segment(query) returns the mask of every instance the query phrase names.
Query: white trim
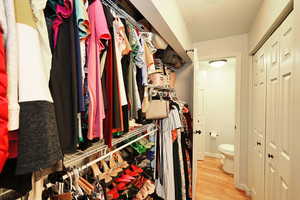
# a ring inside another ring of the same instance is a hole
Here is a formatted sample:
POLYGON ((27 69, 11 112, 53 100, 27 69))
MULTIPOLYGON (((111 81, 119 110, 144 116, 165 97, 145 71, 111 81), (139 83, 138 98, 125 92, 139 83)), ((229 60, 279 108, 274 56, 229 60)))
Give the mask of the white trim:
POLYGON ((234 186, 236 187, 236 188, 245 192, 247 196, 249 196, 250 198, 251 194, 251 190, 247 185, 243 184, 239 184, 234 186))
POLYGON ((208 157, 216 158, 221 159, 222 158, 222 154, 218 153, 205 152, 205 156, 208 157))
POLYGON ((240 182, 240 165, 241 167, 240 158, 240 149, 241 139, 240 135, 241 131, 240 125, 241 117, 240 113, 241 109, 241 91, 242 79, 241 81, 242 73, 243 60, 242 53, 240 52, 226 52, 228 53, 223 53, 219 54, 200 57, 198 61, 204 61, 214 59, 222 59, 231 57, 235 57, 237 62, 236 69, 236 89, 235 96, 236 94, 235 105, 236 105, 235 110, 235 119, 237 128, 235 131, 235 149, 234 168, 234 184, 239 186, 240 182))
POLYGON ((299 185, 300 175, 299 171, 300 155, 300 146, 299 144, 300 136, 299 132, 300 128, 300 117, 299 119, 300 107, 299 103, 300 101, 300 66, 300 40, 298 39, 300 32, 300 1, 294 1, 294 9, 295 7, 294 14, 294 28, 295 30, 294 35, 295 39, 294 48, 295 56, 293 69, 294 71, 294 110, 293 125, 292 129, 293 131, 292 135, 293 141, 291 147, 291 182, 290 189, 289 200, 299 199, 300 194, 299 185))

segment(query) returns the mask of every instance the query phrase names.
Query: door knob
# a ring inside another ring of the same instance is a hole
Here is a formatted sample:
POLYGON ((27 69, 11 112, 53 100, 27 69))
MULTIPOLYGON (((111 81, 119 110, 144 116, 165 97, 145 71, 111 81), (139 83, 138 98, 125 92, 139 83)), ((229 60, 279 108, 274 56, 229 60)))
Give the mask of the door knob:
POLYGON ((271 154, 268 154, 268 158, 274 159, 273 158, 275 157, 271 154))
POLYGON ((196 130, 195 133, 200 135, 202 133, 201 130, 196 130))
POLYGON ((261 142, 257 142, 257 146, 261 146, 262 145, 261 142))

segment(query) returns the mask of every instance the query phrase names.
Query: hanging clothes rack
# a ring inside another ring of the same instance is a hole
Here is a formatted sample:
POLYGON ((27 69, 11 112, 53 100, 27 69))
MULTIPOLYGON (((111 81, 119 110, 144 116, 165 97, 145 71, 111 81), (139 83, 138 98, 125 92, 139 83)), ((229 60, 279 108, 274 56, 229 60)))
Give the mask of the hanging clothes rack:
POLYGON ((136 20, 127 13, 116 4, 113 1, 109 0, 102 0, 103 5, 107 6, 111 8, 113 10, 118 14, 125 18, 129 23, 136 27, 139 31, 143 32, 145 31, 144 26, 137 22, 136 21, 136 20))
MULTIPOLYGON (((80 167, 75 169, 62 177, 62 180, 66 180, 71 177, 69 176, 74 176, 75 172, 75 171, 80 172, 85 170, 95 164, 109 157, 110 157, 117 152, 140 140, 143 138, 157 133, 158 129, 157 128, 149 127, 148 132, 129 142, 117 148, 110 152, 105 154, 98 158, 80 167)), ((47 189, 52 187, 56 185, 55 184, 49 183, 44 187, 47 189)))

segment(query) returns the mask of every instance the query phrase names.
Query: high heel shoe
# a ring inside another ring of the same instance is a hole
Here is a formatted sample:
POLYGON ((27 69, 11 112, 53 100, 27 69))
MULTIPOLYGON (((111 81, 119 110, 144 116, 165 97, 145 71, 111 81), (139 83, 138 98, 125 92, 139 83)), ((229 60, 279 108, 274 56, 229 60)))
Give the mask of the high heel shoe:
POLYGON ((121 152, 116 152, 115 155, 115 157, 117 161, 117 165, 119 168, 123 168, 124 169, 128 167, 130 165, 125 161, 124 161, 120 153, 121 152))
POLYGON ((101 163, 102 166, 104 170, 103 176, 104 176, 105 183, 108 183, 112 181, 112 178, 110 174, 111 174, 111 170, 108 166, 106 162, 107 161, 102 160, 101 163))
POLYGON ((111 175, 114 177, 116 177, 119 173, 123 171, 121 167, 118 167, 116 162, 114 156, 112 156, 109 162, 109 165, 112 171, 111 175))

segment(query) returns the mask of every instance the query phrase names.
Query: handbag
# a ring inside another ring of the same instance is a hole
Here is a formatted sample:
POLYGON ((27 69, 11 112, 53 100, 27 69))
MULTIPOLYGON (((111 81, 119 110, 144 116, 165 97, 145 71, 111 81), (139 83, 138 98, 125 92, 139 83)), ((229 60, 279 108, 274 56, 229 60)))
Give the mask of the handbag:
POLYGON ((150 93, 149 104, 147 109, 146 112, 146 119, 155 120, 160 119, 167 118, 169 113, 169 101, 164 100, 161 95, 159 100, 154 100, 153 101, 151 91, 150 93))

